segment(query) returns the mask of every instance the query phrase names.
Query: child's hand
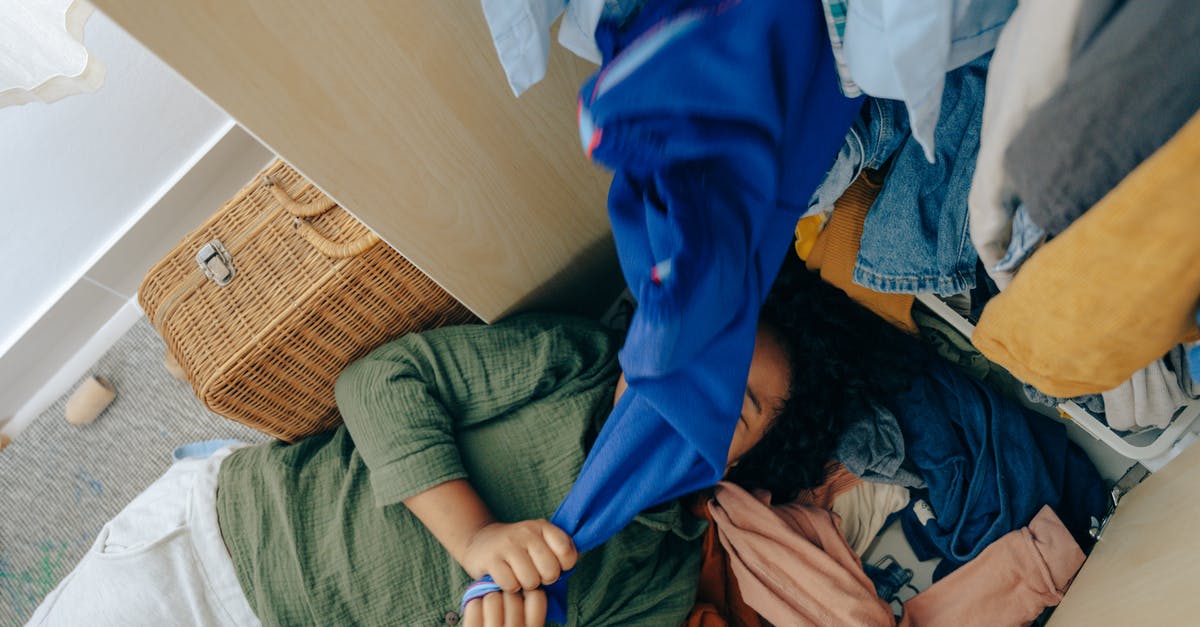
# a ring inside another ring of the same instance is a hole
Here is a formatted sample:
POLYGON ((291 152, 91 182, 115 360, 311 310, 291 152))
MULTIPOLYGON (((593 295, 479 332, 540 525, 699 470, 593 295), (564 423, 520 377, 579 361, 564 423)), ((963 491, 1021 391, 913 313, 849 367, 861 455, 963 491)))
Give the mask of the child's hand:
POLYGON ((461 562, 468 574, 477 579, 488 574, 505 592, 516 593, 522 590, 531 591, 554 582, 560 577, 561 573, 574 567, 578 557, 573 541, 566 533, 546 520, 529 520, 511 524, 493 523, 484 526, 475 533, 467 545, 461 562))
POLYGON ((492 593, 478 599, 472 600, 465 608, 462 627, 542 627, 545 623, 547 604, 545 592, 538 590, 515 593, 492 593))

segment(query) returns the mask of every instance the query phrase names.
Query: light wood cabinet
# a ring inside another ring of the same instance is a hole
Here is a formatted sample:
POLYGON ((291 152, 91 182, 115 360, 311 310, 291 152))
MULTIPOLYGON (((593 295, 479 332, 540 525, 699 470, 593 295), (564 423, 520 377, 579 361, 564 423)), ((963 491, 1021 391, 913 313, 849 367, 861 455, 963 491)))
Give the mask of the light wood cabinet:
POLYGON ((517 100, 507 86, 477 0, 193 0, 186 1, 98 0, 96 5, 224 109, 230 115, 485 320, 494 320, 516 309, 544 305, 592 309, 615 296, 621 283, 605 211, 608 176, 583 156, 574 120, 577 88, 594 67, 561 49, 555 50, 546 79, 517 100))
POLYGON ((1164 468, 1133 488, 1121 501, 1098 543, 1076 578, 1064 601, 1052 616, 1051 627, 1119 625, 1138 626, 1197 625, 1200 621, 1200 593, 1196 591, 1200 567, 1200 446, 1191 446, 1164 468))

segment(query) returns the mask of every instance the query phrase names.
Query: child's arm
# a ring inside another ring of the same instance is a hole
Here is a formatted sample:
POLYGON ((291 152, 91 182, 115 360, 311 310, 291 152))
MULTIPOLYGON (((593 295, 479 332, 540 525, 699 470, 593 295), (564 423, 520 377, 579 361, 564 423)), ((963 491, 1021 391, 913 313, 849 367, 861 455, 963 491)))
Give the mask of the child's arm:
POLYGON ((496 522, 490 511, 467 481, 455 480, 444 483, 405 500, 405 504, 422 522, 471 577, 478 579, 487 573, 505 591, 531 590, 556 581, 563 571, 574 567, 577 557, 573 542, 565 532, 544 520, 532 520, 509 524, 496 522))
MULTIPOLYGON (((570 394, 572 389, 587 390, 616 377, 617 340, 597 325, 561 317, 524 317, 489 327, 477 326, 447 328, 403 337, 380 348, 347 368, 337 382, 337 402, 356 448, 370 472, 371 489, 380 508, 403 502, 473 578, 488 574, 505 590, 530 589, 557 578, 562 570, 573 567, 577 556, 568 536, 544 520, 498 523, 468 480, 459 455, 456 431, 504 419, 515 409, 552 394, 570 394)), ((483 599, 494 611, 499 599, 483 599)), ((480 612, 479 607, 469 607, 469 614, 480 612)))
POLYGON ((506 420, 517 409, 545 397, 593 389, 616 378, 619 341, 597 324, 559 316, 524 316, 488 326, 474 325, 444 328, 408 335, 384 345, 347 367, 336 384, 337 404, 355 446, 369 470, 370 486, 379 507, 397 504, 438 485, 467 477, 458 450, 456 432, 506 420))

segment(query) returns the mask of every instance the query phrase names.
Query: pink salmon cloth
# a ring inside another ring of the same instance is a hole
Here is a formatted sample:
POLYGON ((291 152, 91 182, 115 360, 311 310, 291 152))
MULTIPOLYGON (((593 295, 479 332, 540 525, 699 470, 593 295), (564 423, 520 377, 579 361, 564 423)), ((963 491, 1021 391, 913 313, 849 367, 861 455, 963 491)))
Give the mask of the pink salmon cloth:
MULTIPOLYGON (((859 558, 841 534, 836 515, 826 510, 795 504, 771 506, 767 494, 756 496, 733 484, 721 482, 708 505, 744 601, 770 623, 778 625, 833 625, 896 626, 890 606, 876 596, 873 584, 864 573, 859 558)), ((900 627, 992 625, 1029 625, 1046 607, 1058 604, 1085 557, 1054 511, 1045 506, 1027 527, 1005 534, 976 558, 906 603, 900 627)))

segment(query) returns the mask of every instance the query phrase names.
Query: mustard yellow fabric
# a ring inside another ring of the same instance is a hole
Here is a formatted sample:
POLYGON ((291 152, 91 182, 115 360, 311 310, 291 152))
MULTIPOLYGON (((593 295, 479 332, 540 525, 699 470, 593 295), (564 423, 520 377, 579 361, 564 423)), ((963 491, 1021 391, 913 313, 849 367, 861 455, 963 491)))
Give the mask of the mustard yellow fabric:
POLYGON ((1010 286, 987 304, 972 339, 984 355, 1049 395, 1068 397, 1101 392, 1116 387, 1180 342, 1196 336, 1195 316, 1200 295, 1200 117, 1198 113, 1180 131, 1062 234, 1043 246, 1021 269, 1010 286))
POLYGON ((795 249, 797 254, 801 260, 807 260, 818 238, 826 219, 825 214, 816 214, 799 219, 795 232, 795 249))
POLYGON ((797 225, 797 253, 810 271, 819 271, 822 279, 847 293, 850 297, 891 323, 909 332, 916 332, 917 328, 911 314, 914 297, 909 294, 893 294, 876 292, 854 283, 852 277, 861 242, 865 218, 882 186, 870 181, 865 172, 856 179, 835 204, 827 225, 821 230, 813 243, 804 245, 808 252, 802 255, 802 238, 809 237, 810 228, 803 218, 797 225))

